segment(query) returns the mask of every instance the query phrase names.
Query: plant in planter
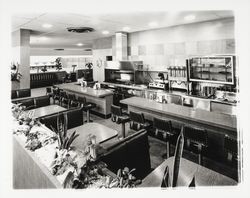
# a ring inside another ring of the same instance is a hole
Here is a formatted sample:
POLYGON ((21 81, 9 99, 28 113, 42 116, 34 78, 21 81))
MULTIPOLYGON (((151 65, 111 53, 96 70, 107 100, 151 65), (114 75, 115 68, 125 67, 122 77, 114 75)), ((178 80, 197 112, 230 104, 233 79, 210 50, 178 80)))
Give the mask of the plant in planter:
POLYGON ((55 63, 56 61, 56 66, 55 64, 56 70, 58 70, 58 71, 62 69, 62 66, 61 59, 59 56, 57 59, 56 57, 55 63))
POLYGON ((74 167, 72 168, 77 169, 77 166, 74 160, 76 156, 74 157, 71 156, 69 150, 70 152, 70 147, 72 143, 79 135, 78 133, 77 135, 75 130, 68 138, 67 133, 67 118, 66 120, 64 116, 58 116, 57 119, 57 130, 52 130, 57 134, 58 146, 58 150, 57 150, 55 155, 55 159, 52 163, 51 168, 52 174, 57 175, 63 174, 69 167, 74 167))
POLYGON ((20 82, 20 80, 22 76, 22 75, 19 71, 19 65, 20 67, 19 63, 12 63, 11 66, 11 81, 15 81, 20 82))
POLYGON ((137 180, 132 174, 133 171, 135 171, 135 169, 129 170, 128 166, 123 169, 119 169, 115 178, 112 178, 114 179, 105 185, 109 188, 115 187, 126 188, 130 188, 135 187, 141 183, 141 180, 137 180))
POLYGON ((45 65, 41 70, 42 72, 46 72, 47 70, 47 66, 45 65))
POLYGON ((89 70, 92 69, 93 65, 93 63, 89 62, 85 64, 85 68, 86 66, 89 70))

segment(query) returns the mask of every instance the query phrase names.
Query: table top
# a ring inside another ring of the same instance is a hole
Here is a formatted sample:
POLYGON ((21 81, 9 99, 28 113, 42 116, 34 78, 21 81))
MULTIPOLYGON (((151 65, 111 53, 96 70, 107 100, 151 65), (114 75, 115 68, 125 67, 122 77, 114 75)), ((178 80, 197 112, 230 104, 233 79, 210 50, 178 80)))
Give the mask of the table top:
MULTIPOLYGON (((237 185, 236 181, 226 176, 195 163, 183 158, 181 158, 181 160, 178 179, 177 184, 177 186, 189 186, 189 185, 195 175, 195 185, 198 186, 228 186, 237 185)), ((166 166, 170 167, 169 168, 169 172, 170 180, 172 183, 173 167, 174 157, 171 157, 166 160, 145 178, 143 179, 142 184, 138 187, 161 187, 161 184, 166 166)))
POLYGON ((160 113, 169 115, 185 119, 191 120, 202 123, 210 125, 219 127, 230 130, 237 130, 236 124, 237 122, 236 116, 228 115, 214 112, 210 112, 205 110, 197 109, 180 105, 178 105, 171 103, 159 103, 155 101, 144 98, 136 97, 132 97, 120 101, 121 103, 141 108, 153 111, 160 113))
POLYGON ((33 112, 33 116, 31 117, 35 118, 39 118, 50 115, 61 112, 66 111, 67 109, 58 105, 50 105, 42 107, 41 107, 30 110, 27 110, 33 112))
POLYGON ((107 96, 111 95, 114 93, 111 90, 101 89, 96 90, 92 88, 88 87, 83 87, 79 85, 75 82, 73 83, 68 83, 57 85, 56 86, 67 91, 67 90, 73 92, 90 96, 101 98, 107 96))
POLYGON ((118 134, 119 133, 115 130, 107 127, 101 124, 97 123, 88 123, 83 125, 82 125, 68 130, 68 135, 69 135, 75 131, 78 135, 79 133, 79 137, 76 138, 72 144, 72 146, 76 146, 75 147, 80 150, 85 148, 83 146, 83 141, 87 139, 87 137, 89 134, 97 136, 96 137, 96 141, 97 145, 99 142, 100 144, 113 138, 117 136, 118 134))

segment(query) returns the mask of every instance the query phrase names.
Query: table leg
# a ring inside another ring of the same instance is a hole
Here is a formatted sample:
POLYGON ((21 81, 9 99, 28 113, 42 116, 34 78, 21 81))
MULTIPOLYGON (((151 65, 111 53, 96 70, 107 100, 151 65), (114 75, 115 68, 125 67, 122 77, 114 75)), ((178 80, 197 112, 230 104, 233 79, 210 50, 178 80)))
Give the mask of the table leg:
POLYGON ((122 135, 124 139, 125 137, 125 122, 122 122, 122 135))

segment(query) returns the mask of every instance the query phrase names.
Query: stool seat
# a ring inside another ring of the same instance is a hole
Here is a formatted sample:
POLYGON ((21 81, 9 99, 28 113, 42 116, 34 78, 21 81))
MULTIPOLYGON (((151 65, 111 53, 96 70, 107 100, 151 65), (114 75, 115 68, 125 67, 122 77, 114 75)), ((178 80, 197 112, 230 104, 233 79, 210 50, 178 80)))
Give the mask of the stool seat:
POLYGON ((94 107, 95 109, 97 105, 96 104, 91 102, 87 102, 85 97, 81 97, 79 95, 77 100, 79 104, 81 104, 83 111, 86 111, 87 115, 87 120, 84 122, 92 122, 94 121, 90 120, 90 109, 91 111, 94 107))
POLYGON ((121 130, 123 138, 125 138, 125 123, 129 122, 130 121, 130 117, 127 115, 123 114, 122 108, 120 106, 112 105, 111 106, 111 119, 112 121, 117 123, 118 124, 122 124, 122 130, 121 130))
POLYGON ((204 149, 208 146, 208 142, 207 144, 208 138, 207 131, 204 129, 197 128, 188 126, 184 126, 184 135, 186 139, 186 144, 189 149, 191 145, 197 148, 198 154, 199 159, 198 160, 199 164, 202 164, 202 153, 204 149))
POLYGON ((155 134, 157 137, 160 132, 163 136, 163 138, 166 143, 166 158, 169 158, 170 154, 170 141, 171 143, 175 136, 176 138, 176 133, 174 133, 172 126, 172 122, 169 120, 165 120, 157 118, 154 118, 153 121, 153 125, 155 130, 155 134))
POLYGON ((130 125, 130 129, 136 130, 137 131, 143 129, 148 129, 150 127, 150 123, 145 120, 144 115, 143 113, 136 112, 130 111, 129 113, 130 121, 131 119, 130 125))

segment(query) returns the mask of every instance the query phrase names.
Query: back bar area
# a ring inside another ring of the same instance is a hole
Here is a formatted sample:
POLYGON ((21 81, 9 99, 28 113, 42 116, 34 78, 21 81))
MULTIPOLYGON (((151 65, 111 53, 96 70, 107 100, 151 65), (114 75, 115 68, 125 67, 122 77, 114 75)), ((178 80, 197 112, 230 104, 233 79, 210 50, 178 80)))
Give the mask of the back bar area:
POLYGON ((21 23, 26 13, 15 15, 11 23, 20 25, 14 27, 12 34, 13 46, 22 57, 18 57, 13 53, 11 90, 13 147, 13 189, 29 189, 68 188, 75 189, 98 188, 141 188, 153 187, 159 189, 185 187, 200 187, 223 186, 234 188, 242 182, 242 165, 241 142, 238 122, 239 96, 239 69, 235 38, 235 19, 234 12, 230 10, 179 11, 175 13, 176 18, 168 18, 168 12, 150 13, 127 13, 123 15, 85 15, 41 13, 29 22, 21 23), (79 18, 100 22, 79 25, 79 18), (44 31, 46 36, 34 34, 35 31, 44 31), (39 25, 45 18, 48 24, 39 25), (75 22, 74 29, 68 21, 75 22), (71 50, 68 43, 76 48, 71 50), (39 42, 33 38, 41 37, 39 42), (110 25, 111 20, 117 21, 110 25), (147 20, 152 17, 155 21, 147 20), (60 30, 55 29, 58 25, 60 30))

